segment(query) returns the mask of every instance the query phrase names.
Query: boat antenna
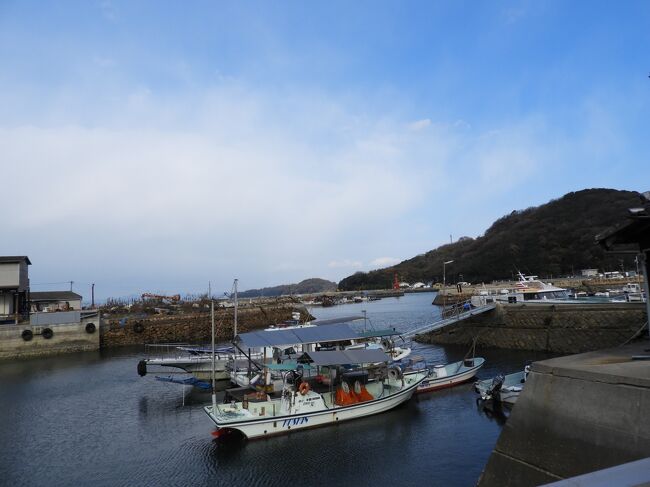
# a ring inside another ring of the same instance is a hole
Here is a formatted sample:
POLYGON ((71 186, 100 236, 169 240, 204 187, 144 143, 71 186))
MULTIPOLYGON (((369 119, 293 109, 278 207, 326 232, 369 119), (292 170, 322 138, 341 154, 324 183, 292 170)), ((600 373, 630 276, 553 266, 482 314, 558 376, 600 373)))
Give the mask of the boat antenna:
POLYGON ((212 351, 212 369, 211 373, 212 385, 212 411, 214 415, 216 411, 216 398, 215 363, 215 329, 214 306, 214 300, 210 296, 211 306, 211 329, 212 351))

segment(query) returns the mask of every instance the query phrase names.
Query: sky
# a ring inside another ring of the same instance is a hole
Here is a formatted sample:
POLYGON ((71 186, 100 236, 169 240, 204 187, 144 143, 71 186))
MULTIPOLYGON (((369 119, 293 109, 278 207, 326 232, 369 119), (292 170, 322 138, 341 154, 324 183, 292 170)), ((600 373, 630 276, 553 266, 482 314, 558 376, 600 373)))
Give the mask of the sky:
POLYGON ((29 255, 32 291, 67 288, 72 280, 74 289, 88 299, 93 281, 98 299, 150 293, 187 293, 230 290, 235 277, 241 289, 296 282, 315 276, 337 281, 355 272, 388 266, 464 236, 478 237, 499 217, 585 188, 602 187, 640 191, 650 190, 650 28, 650 2, 551 1, 296 2, 24 1, 0 0, 0 178, 4 213, 0 230, 0 255, 29 255))

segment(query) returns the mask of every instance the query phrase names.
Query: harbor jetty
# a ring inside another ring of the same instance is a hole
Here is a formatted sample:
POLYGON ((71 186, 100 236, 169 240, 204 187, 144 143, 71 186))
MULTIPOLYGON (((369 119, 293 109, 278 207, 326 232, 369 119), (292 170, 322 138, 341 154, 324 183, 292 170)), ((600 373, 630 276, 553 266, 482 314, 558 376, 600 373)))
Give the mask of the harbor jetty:
MULTIPOLYGON (((525 386, 497 442, 479 482, 479 487, 535 486, 588 473, 645 458, 650 450, 650 424, 647 420, 650 403, 650 361, 637 359, 647 355, 648 341, 644 340, 627 346, 540 361, 533 364, 525 386)), ((587 483, 579 485, 597 485, 587 483)))
POLYGON ((540 351, 555 353, 577 353, 620 345, 640 333, 644 324, 647 320, 645 303, 561 304, 531 303, 497 303, 494 309, 485 313, 470 316, 449 326, 416 336, 416 341, 442 345, 471 345, 475 339, 480 346, 509 349, 540 351))

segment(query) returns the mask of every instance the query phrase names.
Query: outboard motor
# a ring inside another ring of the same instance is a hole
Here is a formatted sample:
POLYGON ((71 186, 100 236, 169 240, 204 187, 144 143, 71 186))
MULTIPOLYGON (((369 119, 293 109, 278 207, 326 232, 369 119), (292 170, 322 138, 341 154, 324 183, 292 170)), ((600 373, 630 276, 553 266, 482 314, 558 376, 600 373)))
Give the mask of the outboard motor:
POLYGON ((500 374, 493 378, 493 379, 490 387, 486 393, 486 398, 491 398, 500 391, 503 384, 505 380, 505 375, 500 374))

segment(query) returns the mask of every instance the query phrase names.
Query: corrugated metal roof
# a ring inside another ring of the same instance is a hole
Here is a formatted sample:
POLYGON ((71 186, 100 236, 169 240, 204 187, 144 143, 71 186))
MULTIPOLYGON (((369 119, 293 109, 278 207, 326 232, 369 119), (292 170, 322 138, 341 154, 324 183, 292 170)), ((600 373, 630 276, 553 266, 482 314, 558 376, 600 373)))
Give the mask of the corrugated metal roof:
POLYGON ((299 361, 306 361, 312 365, 320 365, 318 366, 331 365, 366 364, 380 362, 387 362, 391 359, 383 350, 377 349, 363 349, 359 350, 351 350, 321 351, 305 352, 299 361))
POLYGON ((78 294, 71 291, 45 291, 41 292, 30 292, 30 301, 60 301, 81 300, 82 296, 78 294))
MULTIPOLYGON (((376 332, 370 331, 361 333, 353 329, 349 324, 340 323, 328 325, 299 328, 267 330, 239 334, 234 341, 242 348, 275 347, 286 346, 296 344, 323 343, 357 339, 379 336, 386 336, 386 330, 376 332)), ((395 331, 390 334, 397 334, 395 331)))

